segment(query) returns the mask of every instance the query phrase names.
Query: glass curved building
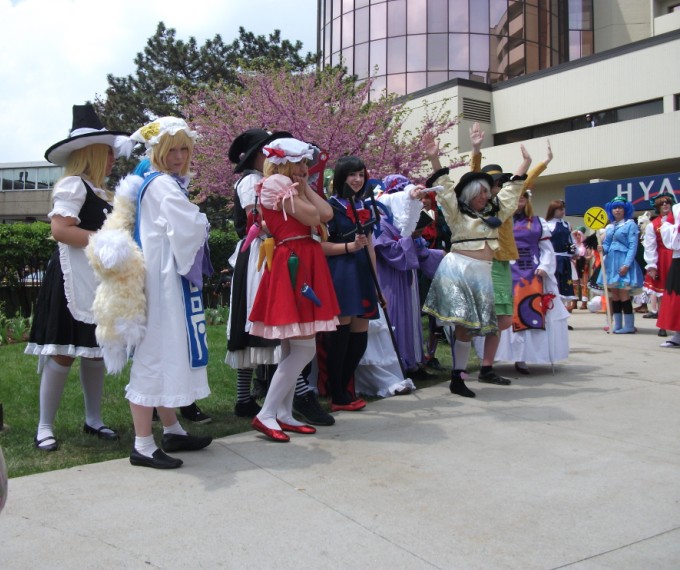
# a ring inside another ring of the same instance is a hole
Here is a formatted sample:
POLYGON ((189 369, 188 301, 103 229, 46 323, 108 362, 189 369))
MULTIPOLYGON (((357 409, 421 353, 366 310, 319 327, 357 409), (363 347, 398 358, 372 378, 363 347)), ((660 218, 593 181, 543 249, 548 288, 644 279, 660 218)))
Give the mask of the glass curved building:
POLYGON ((345 65, 349 73, 363 79, 376 75, 375 90, 380 93, 385 87, 389 92, 404 95, 458 78, 494 83, 520 76, 593 53, 593 33, 592 0, 318 0, 319 44, 323 66, 345 65))

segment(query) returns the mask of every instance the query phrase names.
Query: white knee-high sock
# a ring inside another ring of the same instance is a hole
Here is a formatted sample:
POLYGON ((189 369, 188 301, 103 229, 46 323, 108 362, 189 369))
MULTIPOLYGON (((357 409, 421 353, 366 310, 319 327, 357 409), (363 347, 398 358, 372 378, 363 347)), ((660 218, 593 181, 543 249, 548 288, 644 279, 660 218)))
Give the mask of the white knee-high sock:
POLYGON ((103 394, 105 370, 104 360, 98 359, 80 358, 80 380, 83 392, 85 410, 86 424, 94 429, 98 429, 104 426, 101 416, 101 403, 103 394))
POLYGON ((37 432, 37 439, 40 440, 46 437, 54 435, 53 428, 54 422, 71 366, 63 366, 59 364, 52 358, 48 358, 42 373, 40 388, 40 417, 37 432))
POLYGON ((154 453, 158 448, 155 442, 153 434, 148 436, 136 436, 134 446, 135 450, 141 454, 147 457, 152 457, 154 453))
POLYGON ((452 368, 455 370, 460 370, 465 371, 468 363, 471 346, 471 341, 462 341, 458 339, 454 339, 454 343, 452 352, 453 358, 453 364, 452 368))
POLYGON ((282 358, 272 379, 270 387, 260 412, 257 417, 264 425, 272 429, 281 429, 276 420, 277 414, 282 413, 286 416, 284 420, 292 419, 292 404, 296 381, 303 368, 314 356, 316 349, 315 339, 292 339, 282 341, 281 345, 282 351, 282 358))

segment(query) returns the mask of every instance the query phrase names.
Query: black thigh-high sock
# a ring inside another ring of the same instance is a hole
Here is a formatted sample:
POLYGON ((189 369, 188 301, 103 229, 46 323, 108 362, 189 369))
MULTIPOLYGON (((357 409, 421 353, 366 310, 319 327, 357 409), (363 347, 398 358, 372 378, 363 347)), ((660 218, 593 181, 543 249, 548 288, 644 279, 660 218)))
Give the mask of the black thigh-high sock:
POLYGON ((612 315, 615 314, 622 312, 622 302, 620 301, 616 301, 612 300, 611 305, 611 311, 612 315))
POLYGON ((343 373, 343 369, 347 353, 350 335, 350 324, 345 325, 339 325, 335 331, 328 333, 326 338, 327 346, 326 364, 327 376, 327 388, 333 403, 342 405, 350 403, 351 399, 345 391, 343 373))
POLYGON ((356 369, 365 352, 367 345, 367 332, 352 332, 349 336, 349 341, 345 360, 343 368, 343 379, 345 392, 353 398, 355 395, 353 387, 350 388, 350 384, 353 378, 356 369))
POLYGON ((629 300, 621 301, 619 302, 621 307, 621 312, 624 314, 632 314, 633 312, 632 299, 627 299, 629 300))

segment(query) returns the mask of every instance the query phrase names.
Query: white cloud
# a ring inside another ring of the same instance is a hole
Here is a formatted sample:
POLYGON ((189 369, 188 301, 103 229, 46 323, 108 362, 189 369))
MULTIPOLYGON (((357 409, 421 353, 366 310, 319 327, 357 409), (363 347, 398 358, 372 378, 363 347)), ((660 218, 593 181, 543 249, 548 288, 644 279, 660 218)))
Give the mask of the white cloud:
POLYGON ((134 58, 154 33, 159 20, 176 29, 178 38, 186 40, 193 35, 200 44, 219 33, 226 43, 237 37, 239 25, 256 34, 268 34, 279 28, 284 39, 303 41, 305 51, 314 51, 316 47, 316 0, 251 0, 245 3, 229 0, 119 0, 115 2, 96 0, 0 0, 0 163, 41 160, 45 149, 67 135, 71 124, 70 110, 73 104, 81 104, 104 92, 107 86, 106 75, 111 73, 120 77, 134 72, 134 58))

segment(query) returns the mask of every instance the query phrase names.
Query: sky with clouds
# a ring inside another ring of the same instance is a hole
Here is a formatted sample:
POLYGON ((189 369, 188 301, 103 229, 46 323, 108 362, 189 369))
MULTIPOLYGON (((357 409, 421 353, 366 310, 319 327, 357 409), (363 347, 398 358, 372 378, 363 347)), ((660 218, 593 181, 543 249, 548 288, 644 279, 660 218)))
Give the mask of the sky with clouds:
POLYGON ((186 40, 193 35, 200 44, 219 33, 226 44, 237 37, 239 25, 258 35, 266 35, 277 29, 281 30, 282 38, 303 43, 303 53, 316 50, 316 0, 115 0, 0 0, 0 163, 43 160, 44 151, 51 145, 67 136, 72 122, 71 108, 106 92, 106 75, 124 76, 135 72, 133 60, 154 33, 159 21, 175 29, 177 38, 186 40))

